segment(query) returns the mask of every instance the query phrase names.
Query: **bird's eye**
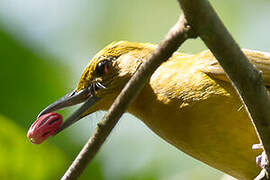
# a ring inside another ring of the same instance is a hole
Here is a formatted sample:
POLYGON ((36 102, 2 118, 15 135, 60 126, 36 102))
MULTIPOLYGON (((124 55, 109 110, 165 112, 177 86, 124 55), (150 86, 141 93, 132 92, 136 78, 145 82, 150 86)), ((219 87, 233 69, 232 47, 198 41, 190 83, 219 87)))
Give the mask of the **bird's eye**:
POLYGON ((96 72, 98 76, 101 76, 107 73, 110 66, 110 61, 106 60, 102 60, 104 61, 99 62, 96 67, 96 72))

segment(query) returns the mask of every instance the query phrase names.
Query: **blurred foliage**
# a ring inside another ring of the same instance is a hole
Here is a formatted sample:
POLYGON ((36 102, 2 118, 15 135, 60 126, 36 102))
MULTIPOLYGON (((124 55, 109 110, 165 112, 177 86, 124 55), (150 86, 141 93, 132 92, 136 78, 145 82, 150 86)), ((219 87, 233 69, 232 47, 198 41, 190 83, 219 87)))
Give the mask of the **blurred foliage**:
POLYGON ((65 83, 67 79, 67 70, 65 69, 63 64, 61 65, 55 61, 46 61, 43 59, 51 59, 48 57, 39 55, 39 56, 14 40, 7 34, 2 31, 0 26, 0 68, 1 66, 0 75, 0 82, 3 82, 0 89, 1 98, 0 105, 0 113, 14 120, 23 127, 28 127, 41 109, 53 99, 55 99, 60 96, 65 92, 65 83))

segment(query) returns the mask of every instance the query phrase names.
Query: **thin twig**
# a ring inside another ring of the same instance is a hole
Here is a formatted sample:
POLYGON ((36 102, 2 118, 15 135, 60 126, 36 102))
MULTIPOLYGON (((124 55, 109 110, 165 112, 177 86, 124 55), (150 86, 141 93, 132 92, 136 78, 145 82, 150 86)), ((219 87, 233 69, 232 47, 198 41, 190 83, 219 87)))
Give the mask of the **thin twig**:
POLYGON ((214 55, 224 69, 226 73, 233 83, 234 86, 244 103, 263 146, 267 157, 270 157, 270 103, 268 94, 265 87, 260 73, 248 60, 221 21, 207 0, 179 0, 181 6, 188 21, 194 30, 196 30, 201 38, 214 55))
POLYGON ((78 178, 86 167, 96 154, 118 121, 121 116, 126 110, 134 98, 138 95, 140 91, 146 83, 151 75, 160 64, 168 59, 179 47, 187 38, 195 37, 195 35, 187 24, 184 16, 181 16, 179 22, 170 30, 165 38, 154 51, 149 57, 147 61, 143 63, 133 77, 129 81, 123 89, 101 121, 95 131, 71 165, 62 178, 62 180, 73 180, 78 178))

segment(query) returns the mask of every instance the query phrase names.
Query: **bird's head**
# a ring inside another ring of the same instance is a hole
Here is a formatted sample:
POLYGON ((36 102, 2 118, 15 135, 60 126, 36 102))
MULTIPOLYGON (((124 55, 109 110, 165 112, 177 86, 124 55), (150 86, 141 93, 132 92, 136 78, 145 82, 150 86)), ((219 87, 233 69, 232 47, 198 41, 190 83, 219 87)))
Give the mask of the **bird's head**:
POLYGON ((75 105, 81 103, 85 103, 70 116, 60 128, 62 130, 83 117, 96 111, 101 110, 105 110, 109 108, 115 98, 120 92, 123 87, 135 72, 140 65, 153 50, 155 45, 149 44, 138 43, 123 41, 111 43, 95 55, 85 69, 80 79, 76 88, 71 92, 45 108, 39 115, 39 117, 44 114, 58 110, 66 107, 75 105))

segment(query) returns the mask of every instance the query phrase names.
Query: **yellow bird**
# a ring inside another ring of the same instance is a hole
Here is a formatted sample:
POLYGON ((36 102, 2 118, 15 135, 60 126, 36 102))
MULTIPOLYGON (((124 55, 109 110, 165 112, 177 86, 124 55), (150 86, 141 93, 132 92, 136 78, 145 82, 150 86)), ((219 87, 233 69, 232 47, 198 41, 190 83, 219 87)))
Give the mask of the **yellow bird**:
MULTIPOLYGON (((128 112, 134 115, 140 119, 153 131, 165 140, 187 154, 195 158, 238 179, 252 179, 257 176, 260 170, 255 163, 255 158, 262 152, 252 150, 252 145, 259 143, 256 133, 244 107, 224 72, 210 51, 205 51, 198 54, 193 55, 176 52, 168 61, 163 63, 153 74, 146 85, 128 109, 128 112)), ((100 110, 107 110, 110 106, 123 87, 139 67, 157 46, 150 44, 121 41, 110 44, 102 50, 93 58, 85 69, 75 90, 49 106, 42 111, 39 116, 43 114, 80 103, 85 101, 84 105, 66 120, 65 124, 69 125, 87 115, 100 110)), ((243 50, 246 55, 249 59, 262 73, 266 86, 270 84, 270 54, 256 51, 247 50, 243 50)))

